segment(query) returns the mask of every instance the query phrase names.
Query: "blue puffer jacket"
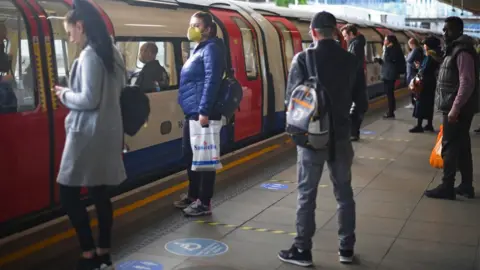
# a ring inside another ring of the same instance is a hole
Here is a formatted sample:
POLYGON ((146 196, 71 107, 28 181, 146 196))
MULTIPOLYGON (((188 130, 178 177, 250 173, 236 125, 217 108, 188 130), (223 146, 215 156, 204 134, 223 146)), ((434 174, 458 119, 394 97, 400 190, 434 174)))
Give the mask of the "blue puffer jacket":
POLYGON ((200 114, 211 117, 219 113, 213 110, 220 88, 225 68, 225 48, 222 40, 215 37, 203 42, 199 43, 189 58, 183 66, 180 75, 180 81, 178 101, 184 113, 187 118, 200 114))

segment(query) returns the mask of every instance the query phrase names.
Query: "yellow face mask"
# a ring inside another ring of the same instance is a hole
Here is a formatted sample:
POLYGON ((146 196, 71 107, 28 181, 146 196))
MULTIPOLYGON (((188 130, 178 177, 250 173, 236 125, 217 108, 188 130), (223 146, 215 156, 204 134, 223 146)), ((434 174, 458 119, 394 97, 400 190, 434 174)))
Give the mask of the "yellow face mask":
POLYGON ((199 42, 202 38, 202 35, 200 29, 197 27, 189 27, 188 29, 187 38, 191 41, 195 42, 199 42))

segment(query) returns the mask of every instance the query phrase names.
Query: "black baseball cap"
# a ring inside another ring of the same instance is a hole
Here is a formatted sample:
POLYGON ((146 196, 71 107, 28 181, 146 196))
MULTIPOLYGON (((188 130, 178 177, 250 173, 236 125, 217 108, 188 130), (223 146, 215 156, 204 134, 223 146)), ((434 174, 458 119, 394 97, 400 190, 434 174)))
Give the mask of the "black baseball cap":
POLYGON ((323 11, 314 15, 311 22, 310 27, 315 29, 326 28, 335 28, 337 27, 337 23, 336 19, 334 15, 328 12, 324 11, 323 11))

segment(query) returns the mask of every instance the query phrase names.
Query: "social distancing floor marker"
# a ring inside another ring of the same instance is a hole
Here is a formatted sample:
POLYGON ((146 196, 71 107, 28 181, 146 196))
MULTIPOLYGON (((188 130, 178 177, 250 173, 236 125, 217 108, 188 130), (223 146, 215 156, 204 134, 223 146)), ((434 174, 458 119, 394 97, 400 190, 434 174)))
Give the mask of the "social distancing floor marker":
POLYGON ((265 228, 258 228, 247 226, 243 226, 231 224, 227 224, 218 222, 207 221, 203 220, 196 220, 195 223, 208 225, 218 227, 233 228, 242 230, 246 231, 263 232, 274 234, 280 234, 294 236, 298 235, 294 232, 289 232, 282 230, 271 229, 265 228))
POLYGON ((387 138, 381 137, 367 137, 361 136, 361 139, 374 140, 382 141, 397 142, 410 142, 410 140, 404 139, 387 138))
POLYGON ((395 161, 395 159, 391 158, 378 157, 364 156, 355 156, 356 158, 361 159, 375 160, 388 161, 395 161))

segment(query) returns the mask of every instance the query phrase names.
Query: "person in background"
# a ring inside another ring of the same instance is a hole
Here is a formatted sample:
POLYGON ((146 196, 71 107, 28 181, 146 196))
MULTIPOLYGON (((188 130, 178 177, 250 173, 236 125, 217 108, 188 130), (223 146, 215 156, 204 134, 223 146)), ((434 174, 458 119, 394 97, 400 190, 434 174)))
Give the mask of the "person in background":
POLYGON ((470 136, 469 132, 474 114, 478 112, 479 108, 478 100, 479 96, 479 60, 474 47, 474 40, 463 33, 464 24, 462 19, 458 17, 447 17, 445 21, 443 31, 446 45, 444 59, 440 67, 437 83, 437 91, 436 105, 443 115, 442 159, 444 163, 442 183, 435 188, 425 191, 425 196, 432 198, 456 200, 456 194, 470 198, 474 198, 475 194, 473 183, 473 166, 470 136), (462 177, 461 183, 456 189, 454 186, 457 169, 459 169, 462 177))
POLYGON ((388 110, 383 117, 386 118, 395 118, 396 102, 394 90, 395 88, 395 81, 398 79, 401 72, 398 68, 400 61, 404 61, 403 53, 397 39, 395 35, 392 34, 385 36, 384 43, 384 50, 382 59, 376 58, 374 60, 382 65, 381 76, 384 83, 384 90, 388 100, 388 110))
MULTIPOLYGON (((418 62, 422 62, 424 57, 424 53, 417 39, 413 38, 412 38, 408 40, 408 45, 410 49, 410 51, 406 59, 407 68, 406 73, 407 86, 411 81, 414 78, 418 71, 418 67, 416 67, 415 63, 418 62)), ((414 94, 412 94, 411 97, 411 104, 410 104, 405 108, 408 108, 413 109, 415 104, 414 94)))
POLYGON ((344 38, 348 43, 348 51, 353 54, 362 65, 359 68, 357 76, 357 83, 355 86, 354 95, 359 97, 353 99, 360 102, 358 103, 353 103, 350 114, 352 123, 351 132, 351 141, 358 141, 360 137, 360 128, 365 114, 368 109, 368 96, 366 88, 365 60, 365 50, 366 40, 364 36, 359 32, 355 26, 351 24, 348 24, 341 28, 341 32, 344 38))
POLYGON ((440 40, 432 36, 426 38, 423 42, 426 55, 421 64, 415 61, 416 68, 420 69, 418 73, 423 85, 423 89, 417 97, 413 113, 413 115, 417 120, 417 125, 410 130, 411 133, 417 133, 424 132, 424 130, 434 132, 433 122, 434 106, 436 82, 439 66, 442 60, 440 56, 441 52, 441 47, 440 40), (427 125, 423 128, 422 123, 425 118, 427 121, 427 125))
MULTIPOLYGON (((328 98, 330 104, 335 104, 331 108, 331 116, 330 133, 328 149, 317 151, 297 145, 298 205, 296 215, 296 228, 297 234, 292 245, 289 249, 280 251, 277 257, 282 261, 306 267, 312 265, 312 238, 316 232, 315 214, 317 194, 325 163, 327 163, 338 206, 339 244, 338 256, 341 263, 352 263, 354 256, 354 248, 356 241, 355 230, 356 222, 355 203, 351 183, 352 176, 351 169, 354 153, 352 143, 350 139, 351 130, 350 109, 353 101, 358 104, 362 102, 356 94, 357 77, 358 71, 362 66, 363 61, 358 61, 356 57, 339 46, 333 38, 337 26, 336 18, 329 12, 319 12, 312 19, 309 32, 315 43, 311 46, 316 58, 317 78, 325 87, 328 98)), ((293 58, 287 84, 286 100, 290 100, 290 96, 295 88, 304 83, 308 78, 306 62, 306 50, 298 54, 293 58)))
POLYGON ((148 42, 141 45, 139 59, 144 65, 138 76, 137 80, 135 81, 135 85, 139 86, 145 93, 157 92, 168 87, 169 85, 169 76, 167 72, 164 67, 160 65, 159 61, 156 58, 158 52, 158 48, 154 42, 148 42))
POLYGON ((110 269, 113 265, 110 255, 111 239, 111 231, 113 223, 113 211, 108 190, 108 186, 117 186, 127 178, 122 158, 123 134, 123 125, 120 104, 121 90, 126 86, 125 66, 121 55, 114 45, 102 17, 94 6, 87 1, 74 1, 74 9, 68 12, 65 18, 64 25, 70 41, 82 48, 80 55, 74 62, 71 69, 70 84, 68 88, 56 86, 54 90, 59 99, 70 111, 65 120, 66 132, 66 139, 57 180, 59 184, 59 193, 60 201, 76 231, 82 252, 76 270, 110 269), (97 246, 93 239, 89 216, 81 197, 81 188, 86 186, 90 198, 95 206, 98 220, 99 235, 97 246))
POLYGON ((190 137, 189 120, 194 120, 199 121, 202 126, 208 125, 209 120, 221 120, 221 114, 215 111, 214 107, 221 85, 223 75, 226 68, 225 53, 226 50, 222 41, 217 36, 217 26, 211 14, 204 12, 197 12, 191 18, 187 36, 190 41, 198 43, 197 45, 189 58, 183 66, 180 75, 180 83, 178 97, 178 101, 182 109, 185 116, 185 123, 183 126, 183 145, 184 157, 187 164, 187 171, 189 179, 188 195, 184 196, 178 201, 174 202, 174 206, 181 209, 188 216, 199 216, 211 214, 211 200, 213 196, 215 183, 216 171, 191 171, 193 155, 191 147, 190 137))

